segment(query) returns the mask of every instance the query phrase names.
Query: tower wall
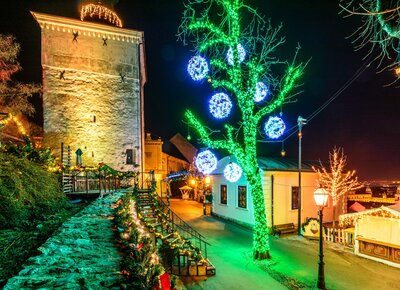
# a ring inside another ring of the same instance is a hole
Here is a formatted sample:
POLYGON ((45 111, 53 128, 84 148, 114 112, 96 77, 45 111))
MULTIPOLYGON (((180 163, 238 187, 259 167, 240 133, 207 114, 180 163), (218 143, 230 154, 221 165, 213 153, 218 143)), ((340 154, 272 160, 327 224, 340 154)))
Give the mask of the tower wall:
POLYGON ((103 162, 117 170, 133 170, 134 165, 127 163, 127 150, 133 150, 133 163, 142 165, 143 124, 142 95, 144 74, 141 53, 142 53, 143 33, 136 31, 61 17, 32 13, 41 26, 42 50, 43 85, 44 145, 51 148, 57 153, 61 147, 61 143, 71 146, 73 153, 79 148, 83 151, 83 165, 94 165, 103 162))

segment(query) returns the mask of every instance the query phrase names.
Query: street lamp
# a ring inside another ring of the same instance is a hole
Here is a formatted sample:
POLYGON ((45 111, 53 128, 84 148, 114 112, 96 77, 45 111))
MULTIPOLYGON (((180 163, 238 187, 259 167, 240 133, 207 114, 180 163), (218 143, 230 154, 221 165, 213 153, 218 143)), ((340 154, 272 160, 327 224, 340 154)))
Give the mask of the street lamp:
POLYGON ((203 189, 203 214, 206 215, 206 195, 211 182, 211 178, 208 176, 207 175, 204 179, 205 183, 205 187, 203 189))
POLYGON ((317 188, 314 192, 314 199, 316 204, 318 208, 319 224, 320 224, 319 235, 320 233, 319 242, 319 255, 318 280, 317 285, 318 289, 326 289, 325 286, 324 266, 323 257, 324 257, 323 252, 323 225, 322 227, 323 221, 323 210, 324 208, 327 204, 329 194, 328 193, 325 189, 320 187, 321 188, 317 188))

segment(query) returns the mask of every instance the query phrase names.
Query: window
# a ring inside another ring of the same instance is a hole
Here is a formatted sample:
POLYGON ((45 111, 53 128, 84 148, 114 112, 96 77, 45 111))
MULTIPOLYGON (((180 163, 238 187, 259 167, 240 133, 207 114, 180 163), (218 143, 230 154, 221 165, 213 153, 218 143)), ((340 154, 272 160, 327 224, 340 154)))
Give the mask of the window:
POLYGON ((299 191, 299 187, 297 186, 292 186, 291 189, 291 209, 294 210, 299 208, 298 203, 299 191))
POLYGON ((126 164, 134 164, 133 155, 133 149, 126 149, 126 164))
POLYGON ((227 185, 220 185, 220 203, 226 205, 227 203, 227 185))
POLYGON ((245 186, 238 186, 238 207, 241 208, 247 208, 247 187, 245 186))

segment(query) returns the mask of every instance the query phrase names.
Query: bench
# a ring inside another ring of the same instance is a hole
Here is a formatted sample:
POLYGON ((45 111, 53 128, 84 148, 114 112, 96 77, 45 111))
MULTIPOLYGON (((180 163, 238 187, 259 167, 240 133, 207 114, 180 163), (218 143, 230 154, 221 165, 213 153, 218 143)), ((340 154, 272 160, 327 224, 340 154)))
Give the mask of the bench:
POLYGON ((276 236, 280 237, 283 234, 287 234, 294 233, 298 230, 297 229, 293 223, 287 223, 289 224, 285 224, 277 225, 273 226, 273 235, 276 236))

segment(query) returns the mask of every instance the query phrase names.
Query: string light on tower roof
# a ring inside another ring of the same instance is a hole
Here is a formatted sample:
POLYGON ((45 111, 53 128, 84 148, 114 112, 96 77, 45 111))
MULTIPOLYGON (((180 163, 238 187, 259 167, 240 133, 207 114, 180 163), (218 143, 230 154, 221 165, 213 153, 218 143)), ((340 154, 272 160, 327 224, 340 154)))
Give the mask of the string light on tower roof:
MULTIPOLYGON (((91 3, 81 5, 80 18, 82 21, 88 18, 98 18, 98 19, 106 21, 118 27, 122 27, 122 21, 114 11, 104 6, 102 1, 97 1, 97 4, 91 3)), ((114 1, 111 1, 111 7, 113 2, 114 1)))

